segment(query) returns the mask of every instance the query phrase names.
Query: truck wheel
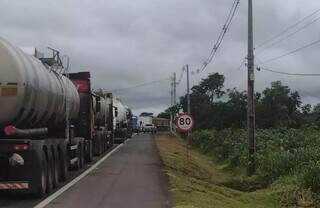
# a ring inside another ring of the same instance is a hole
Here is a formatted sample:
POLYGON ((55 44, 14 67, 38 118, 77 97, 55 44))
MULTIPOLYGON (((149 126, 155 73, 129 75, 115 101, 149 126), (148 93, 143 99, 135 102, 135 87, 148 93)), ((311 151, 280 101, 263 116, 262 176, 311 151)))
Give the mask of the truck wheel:
POLYGON ((58 152, 59 156, 60 174, 59 180, 62 182, 66 181, 68 173, 68 167, 67 156, 62 154, 64 153, 60 151, 58 152))
POLYGON ((103 150, 103 146, 102 135, 99 133, 97 133, 97 135, 95 145, 95 151, 96 149, 95 154, 96 156, 100 156, 102 154, 103 150))
POLYGON ((93 160, 93 147, 92 142, 90 139, 88 142, 87 140, 86 147, 86 153, 85 157, 87 162, 92 162, 93 160))
POLYGON ((46 181, 47 185, 46 193, 50 193, 53 189, 53 166, 52 161, 47 155, 47 177, 46 181))
POLYGON ((110 147, 112 148, 114 145, 114 135, 112 135, 112 137, 110 139, 110 147))
POLYGON ((106 150, 108 149, 108 140, 106 139, 104 139, 103 144, 103 153, 107 151, 106 150))
POLYGON ((80 159, 79 157, 80 163, 80 169, 84 167, 85 162, 84 153, 85 155, 84 150, 84 148, 83 143, 80 143, 80 150, 79 148, 80 152, 80 159))
POLYGON ((102 137, 102 133, 100 136, 99 154, 100 155, 102 155, 104 151, 104 141, 102 137))
POLYGON ((40 198, 44 196, 46 194, 47 186, 47 164, 45 158, 46 158, 44 153, 42 156, 42 159, 40 167, 40 176, 37 181, 35 185, 36 187, 35 196, 40 198))
POLYGON ((79 145, 78 148, 74 151, 76 151, 76 156, 78 159, 76 163, 74 164, 73 169, 77 171, 78 169, 79 171, 81 164, 80 166, 81 162, 81 148, 79 145))
POLYGON ((53 166, 54 164, 53 169, 53 187, 57 187, 59 183, 59 175, 60 171, 59 168, 60 170, 59 165, 59 163, 56 157, 55 159, 54 157, 53 166))
POLYGON ((100 141, 100 135, 98 132, 95 139, 93 142, 93 148, 94 156, 99 156, 100 154, 100 144, 101 146, 100 141))

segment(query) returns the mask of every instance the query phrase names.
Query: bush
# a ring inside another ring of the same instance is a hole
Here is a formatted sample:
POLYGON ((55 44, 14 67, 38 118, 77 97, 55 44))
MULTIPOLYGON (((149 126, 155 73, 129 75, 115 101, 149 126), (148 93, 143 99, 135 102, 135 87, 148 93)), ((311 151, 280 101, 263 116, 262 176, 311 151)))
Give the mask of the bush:
POLYGON ((320 164, 316 163, 309 165, 307 168, 306 167, 302 176, 302 184, 304 188, 309 189, 314 192, 316 193, 320 193, 320 164))
MULTIPOLYGON (((279 177, 289 175, 303 175, 300 178, 300 185, 305 188, 309 188, 315 192, 320 192, 320 164, 317 163, 320 161, 320 131, 314 128, 296 129, 284 129, 277 129, 257 130, 256 134, 257 146, 256 158, 257 164, 257 174, 262 177, 271 182, 277 180, 279 177)), ((241 129, 226 129, 221 131, 211 130, 203 130, 195 132, 191 135, 191 145, 203 153, 213 157, 215 159, 228 164, 230 168, 245 168, 248 162, 248 155, 246 137, 246 131, 241 129)))

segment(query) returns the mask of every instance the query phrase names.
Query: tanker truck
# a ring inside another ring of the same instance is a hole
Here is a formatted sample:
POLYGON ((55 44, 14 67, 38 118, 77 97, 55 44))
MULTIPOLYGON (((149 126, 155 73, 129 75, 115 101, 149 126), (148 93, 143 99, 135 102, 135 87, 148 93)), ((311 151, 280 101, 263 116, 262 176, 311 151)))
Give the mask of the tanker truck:
POLYGON ((52 57, 46 57, 38 55, 32 56, 25 53, 5 40, 0 39, 0 162, 0 190, 26 192, 42 196, 52 191, 59 183, 67 179, 69 170, 82 168, 87 161, 92 161, 93 156, 101 154, 114 143, 113 111, 113 99, 111 94, 101 97, 91 91, 90 72, 83 72, 68 74, 63 66, 58 51, 52 49, 52 57))
POLYGON ((115 135, 116 141, 117 143, 125 141, 127 138, 131 138, 132 136, 132 113, 129 107, 123 104, 123 103, 119 98, 115 97, 113 99, 114 111, 114 115, 115 135))

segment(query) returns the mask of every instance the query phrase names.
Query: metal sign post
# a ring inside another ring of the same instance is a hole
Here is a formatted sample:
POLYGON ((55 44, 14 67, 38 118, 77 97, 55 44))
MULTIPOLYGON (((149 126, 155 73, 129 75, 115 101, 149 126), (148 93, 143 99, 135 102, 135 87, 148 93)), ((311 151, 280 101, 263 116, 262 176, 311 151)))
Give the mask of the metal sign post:
POLYGON ((193 117, 190 113, 182 113, 181 115, 180 113, 176 120, 176 124, 178 131, 183 133, 187 133, 187 158, 189 162, 189 148, 190 150, 189 141, 189 134, 193 128, 195 124, 195 121, 193 117))

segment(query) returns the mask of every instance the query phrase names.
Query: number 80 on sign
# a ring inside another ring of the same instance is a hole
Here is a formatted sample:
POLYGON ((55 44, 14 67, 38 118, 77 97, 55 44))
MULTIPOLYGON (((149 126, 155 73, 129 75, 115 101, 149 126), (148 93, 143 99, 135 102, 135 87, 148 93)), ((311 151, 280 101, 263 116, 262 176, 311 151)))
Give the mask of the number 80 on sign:
POLYGON ((180 113, 176 120, 176 125, 179 131, 183 132, 187 132, 191 131, 194 126, 195 123, 193 118, 191 114, 185 113, 181 114, 180 113))

